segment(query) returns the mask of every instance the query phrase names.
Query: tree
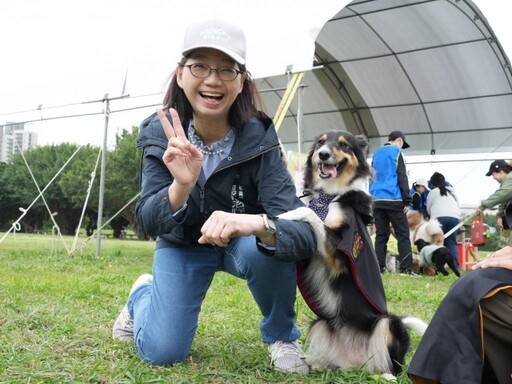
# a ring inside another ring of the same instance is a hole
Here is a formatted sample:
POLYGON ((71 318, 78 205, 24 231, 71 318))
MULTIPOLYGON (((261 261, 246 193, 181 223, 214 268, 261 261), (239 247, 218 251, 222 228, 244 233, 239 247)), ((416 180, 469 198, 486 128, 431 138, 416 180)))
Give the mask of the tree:
MULTIPOLYGON (((114 149, 108 153, 106 176, 105 186, 107 191, 104 197, 105 211, 108 216, 112 216, 118 212, 122 207, 138 194, 139 190, 140 164, 141 159, 140 150, 137 149, 136 141, 139 131, 138 127, 133 126, 130 132, 126 128, 116 135, 116 145, 114 149)), ((146 237, 136 223, 135 214, 135 201, 124 209, 111 223, 114 230, 114 236, 119 237, 122 227, 130 224, 140 240, 146 237)))
POLYGON ((10 176, 13 172, 9 169, 12 165, 1 161, 0 163, 0 214, 0 228, 5 229, 9 228, 11 224, 15 217, 19 216, 20 212, 16 206, 17 198, 15 193, 13 193, 13 186, 11 182, 10 176))
MULTIPOLYGON (((77 212, 73 212, 58 183, 54 181, 49 184, 59 169, 69 158, 78 146, 67 144, 62 144, 58 146, 43 146, 23 153, 26 163, 21 154, 14 156, 13 161, 7 168, 4 177, 6 181, 5 187, 11 197, 9 204, 12 212, 14 207, 20 207, 26 209, 32 204, 31 208, 21 222, 23 230, 28 231, 40 230, 50 217, 50 212, 59 214, 62 233, 69 233, 72 227, 77 212), (46 189, 42 198, 39 193, 38 188, 42 190, 46 189), (48 207, 45 206, 45 200, 48 207)), ((15 220, 20 216, 19 212, 15 216, 8 219, 15 220)))
MULTIPOLYGON (((93 230, 96 228, 99 193, 99 177, 100 173, 99 160, 101 153, 100 148, 88 145, 81 148, 79 153, 68 166, 59 179, 58 183, 69 202, 70 207, 80 210, 80 216, 86 203, 85 216, 81 224, 93 230), (88 197, 87 195, 90 185, 91 189, 88 197), (93 221, 93 226, 90 225, 93 221)), ((78 216, 77 221, 73 230, 73 235, 78 223, 78 216)))
MULTIPOLYGON (((44 193, 44 198, 52 213, 57 212, 56 220, 63 234, 74 234, 86 202, 88 187, 92 185, 82 225, 91 234, 97 220, 99 194, 100 166, 93 175, 100 153, 100 148, 87 145, 80 147, 79 151, 47 189, 44 193)), ((124 129, 116 135, 116 147, 107 153, 104 206, 105 221, 113 216, 129 201, 137 195, 139 189, 140 153, 136 146, 136 139, 138 135, 138 127, 132 127, 131 131, 124 129)), ((7 227, 21 216, 20 208, 27 208, 39 194, 31 175, 21 155, 17 155, 10 164, 0 163, 0 180, 2 187, 0 191, 0 227, 7 227)), ((24 153, 33 175, 42 191, 71 156, 79 147, 73 144, 63 144, 38 147, 24 153)), ((49 230, 53 225, 48 211, 43 200, 40 196, 20 222, 24 231, 30 232, 44 228, 49 230)), ((117 238, 123 226, 131 225, 139 238, 146 238, 135 221, 135 201, 110 222, 117 238)))

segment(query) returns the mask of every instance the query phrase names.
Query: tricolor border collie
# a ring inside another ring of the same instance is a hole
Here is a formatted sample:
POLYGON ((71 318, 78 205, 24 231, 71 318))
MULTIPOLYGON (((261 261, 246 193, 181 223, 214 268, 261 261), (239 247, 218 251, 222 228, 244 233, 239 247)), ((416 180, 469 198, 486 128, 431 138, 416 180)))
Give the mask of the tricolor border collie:
POLYGON ((371 197, 367 192, 372 171, 367 161, 368 143, 366 137, 359 135, 355 136, 347 132, 333 130, 321 134, 312 146, 307 158, 304 180, 304 189, 308 196, 309 207, 304 207, 282 214, 279 218, 309 222, 315 231, 318 245, 317 253, 310 260, 298 264, 298 283, 302 294, 309 306, 318 317, 311 325, 307 340, 306 362, 312 369, 359 368, 369 371, 395 375, 401 371, 410 343, 407 326, 422 334, 427 325, 415 318, 401 318, 387 313, 384 289, 376 256, 366 227, 372 220, 371 197))

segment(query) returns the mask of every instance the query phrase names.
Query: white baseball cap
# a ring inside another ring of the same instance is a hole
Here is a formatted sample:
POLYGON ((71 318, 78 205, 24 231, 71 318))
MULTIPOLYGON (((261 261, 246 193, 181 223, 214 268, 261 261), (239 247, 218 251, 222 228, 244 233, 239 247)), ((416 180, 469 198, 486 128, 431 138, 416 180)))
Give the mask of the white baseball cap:
POLYGON ((423 178, 420 178, 414 182, 414 185, 424 186, 429 192, 430 190, 427 180, 423 178))
POLYGON ((229 56, 241 65, 245 65, 246 59, 246 41, 244 33, 242 29, 226 21, 215 19, 192 23, 187 28, 183 43, 182 52, 183 56, 187 56, 192 51, 199 48, 210 48, 218 50, 229 56))

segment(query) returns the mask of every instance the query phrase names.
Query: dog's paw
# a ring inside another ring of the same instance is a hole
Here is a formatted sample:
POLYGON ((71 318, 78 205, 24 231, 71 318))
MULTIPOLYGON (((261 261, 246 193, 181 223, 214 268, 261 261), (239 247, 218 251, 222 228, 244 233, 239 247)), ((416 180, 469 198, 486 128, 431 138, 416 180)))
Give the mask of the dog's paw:
POLYGON ((300 221, 305 222, 311 225, 315 232, 318 240, 323 242, 325 235, 324 223, 313 210, 307 207, 300 207, 293 210, 279 215, 278 217, 282 219, 300 221))
POLYGON ((326 254, 326 251, 323 247, 325 243, 326 236, 326 232, 325 227, 323 222, 317 215, 314 211, 307 207, 300 207, 294 210, 278 215, 280 219, 300 221, 308 223, 312 228, 315 234, 319 249, 319 253, 326 254))
POLYGON ((305 221, 309 221, 314 215, 319 220, 320 220, 318 217, 310 208, 306 207, 300 207, 293 210, 286 212, 282 214, 278 215, 279 218, 288 220, 305 221))
POLYGON ((320 359, 315 358, 311 356, 307 356, 305 359, 305 363, 309 366, 311 371, 321 372, 324 371, 331 370, 335 370, 337 367, 327 364, 323 361, 320 359))

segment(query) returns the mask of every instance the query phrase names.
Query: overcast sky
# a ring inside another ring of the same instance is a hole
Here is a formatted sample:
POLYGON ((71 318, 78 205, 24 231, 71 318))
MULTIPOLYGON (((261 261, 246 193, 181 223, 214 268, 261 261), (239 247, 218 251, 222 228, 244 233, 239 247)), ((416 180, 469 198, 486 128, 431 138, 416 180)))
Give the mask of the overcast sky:
POLYGON ((309 0, 261 0, 250 2, 235 0, 212 1, 200 0, 180 2, 168 0, 44 0, 24 0, 7 2, 0 0, 1 67, 0 76, 0 114, 35 108, 42 103, 44 107, 100 99, 107 93, 114 96, 121 94, 125 75, 128 70, 126 91, 134 96, 161 92, 179 57, 183 31, 190 21, 214 17, 227 19, 245 28, 248 46, 248 67, 255 77, 284 73, 287 65, 294 64, 294 70, 310 68, 314 50, 314 40, 322 25, 341 8, 339 1, 324 0, 321 7, 309 0))
MULTIPOLYGON (((11 121, 28 121, 64 115, 91 113, 89 117, 40 121, 27 124, 29 129, 38 133, 40 145, 64 142, 88 143, 102 145, 104 128, 103 106, 101 102, 80 104, 103 99, 106 93, 111 98, 121 95, 126 75, 125 93, 131 95, 130 100, 111 100, 111 110, 118 110, 143 105, 147 108, 111 114, 109 128, 109 145, 118 129, 138 124, 156 108, 152 105, 161 103, 163 91, 169 76, 179 58, 183 31, 190 21, 214 17, 227 19, 240 25, 246 31, 248 46, 248 67, 255 77, 283 74, 289 64, 296 71, 309 68, 314 51, 314 39, 325 22, 342 8, 349 1, 321 0, 260 0, 251 2, 236 0, 209 1, 199 0, 180 2, 168 0, 22 0, 14 1, 0 0, 0 124, 11 121)), ((413 165, 419 159, 411 159, 410 172, 411 182, 419 177, 429 178, 433 171, 441 170, 453 181, 464 203, 474 204, 494 191, 498 186, 492 179, 483 177, 490 161, 467 162, 454 166, 448 163, 413 165)), ((512 4, 511 0, 474 0, 486 17, 508 55, 512 55, 512 35, 510 19, 512 4)))

